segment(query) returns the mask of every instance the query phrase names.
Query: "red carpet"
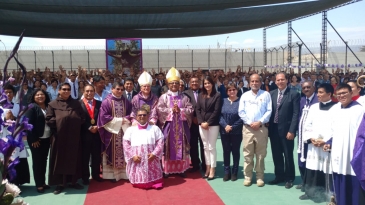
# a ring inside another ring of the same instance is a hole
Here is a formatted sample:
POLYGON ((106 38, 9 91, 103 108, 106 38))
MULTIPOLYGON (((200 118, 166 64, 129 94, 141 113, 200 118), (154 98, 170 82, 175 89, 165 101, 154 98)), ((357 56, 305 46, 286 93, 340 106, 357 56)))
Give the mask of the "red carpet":
POLYGON ((131 184, 125 180, 121 180, 116 183, 113 183, 109 181, 97 182, 92 180, 91 179, 84 205, 104 205, 127 204, 131 205, 135 204, 144 205, 154 205, 169 204, 173 205, 186 204, 201 204, 220 205, 224 204, 223 202, 213 190, 207 182, 201 176, 199 172, 187 173, 187 178, 182 178, 177 175, 170 175, 169 179, 164 179, 164 188, 160 190, 144 190, 136 188, 133 188, 131 184))

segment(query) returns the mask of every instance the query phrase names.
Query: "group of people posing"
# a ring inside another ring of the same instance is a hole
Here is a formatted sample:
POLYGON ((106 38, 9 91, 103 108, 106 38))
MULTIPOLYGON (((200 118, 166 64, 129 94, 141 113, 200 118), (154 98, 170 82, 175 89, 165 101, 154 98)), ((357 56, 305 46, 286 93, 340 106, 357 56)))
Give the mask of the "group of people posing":
MULTIPOLYGON (((251 186, 255 178, 258 187, 265 186, 265 160, 269 138, 275 169, 275 178, 267 183, 273 185, 284 183, 287 189, 293 187, 295 176, 294 147, 294 139, 297 138, 298 163, 302 181, 297 187, 305 193, 299 199, 311 199, 315 201, 325 201, 327 196, 332 192, 337 204, 361 204, 365 198, 365 174, 361 167, 364 162, 364 98, 359 96, 361 89, 355 80, 336 85, 336 90, 331 84, 314 82, 307 78, 301 82, 301 93, 290 85, 287 73, 281 72, 274 74, 269 90, 269 84, 256 72, 244 77, 246 89, 236 83, 224 83, 224 90, 217 86, 217 77, 208 74, 204 77, 191 75, 188 82, 181 81, 181 72, 171 67, 162 80, 160 72, 155 80, 147 71, 140 74, 138 79, 139 93, 132 89, 136 79, 127 77, 121 82, 114 82, 107 91, 105 84, 105 78, 99 75, 94 76, 91 83, 85 83, 82 94, 79 101, 76 94, 77 77, 72 75, 59 85, 57 97, 51 101, 49 94, 43 89, 35 89, 30 95, 29 102, 34 105, 25 113, 34 128, 28 133, 27 138, 32 155, 34 176, 38 193, 42 193, 51 185, 57 185, 54 194, 60 194, 67 185, 76 189, 84 188, 76 181, 81 178, 85 186, 89 183, 90 174, 89 165, 92 179, 98 181, 128 179, 135 187, 147 189, 152 188, 159 189, 163 187, 163 179, 175 174, 186 177, 187 172, 203 171, 203 178, 214 180, 217 159, 216 142, 220 134, 223 150, 224 175, 222 181, 236 181, 240 161, 241 141, 243 145, 244 169, 244 186, 251 186), (153 83, 169 88, 159 97, 151 91, 153 83), (50 144, 49 183, 44 182, 50 144), (334 95, 339 103, 333 101, 334 95)), ((14 92, 14 88, 9 84, 5 91, 14 92)))

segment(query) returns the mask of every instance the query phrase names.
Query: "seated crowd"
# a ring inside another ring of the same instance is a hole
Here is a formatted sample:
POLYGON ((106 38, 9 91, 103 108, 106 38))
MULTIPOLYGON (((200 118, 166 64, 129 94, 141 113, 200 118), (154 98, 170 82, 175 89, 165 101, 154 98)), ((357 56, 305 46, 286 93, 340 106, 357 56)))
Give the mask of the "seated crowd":
MULTIPOLYGON (((318 73, 314 70, 295 73, 293 69, 287 70, 259 71, 251 68, 245 72, 239 65, 235 72, 219 70, 213 71, 183 71, 172 68, 167 71, 131 71, 127 74, 122 70, 112 72, 100 69, 89 71, 80 67, 75 71, 66 71, 61 65, 58 71, 52 73, 48 67, 43 71, 28 71, 23 83, 19 72, 13 71, 4 92, 13 106, 4 110, 3 116, 4 120, 15 120, 20 106, 32 105, 25 115, 34 128, 26 134, 33 163, 33 173, 37 191, 41 193, 55 185, 54 195, 61 193, 66 186, 77 189, 84 189, 77 181, 81 179, 84 185, 88 185, 90 179, 100 182, 107 180, 115 182, 121 179, 129 180, 134 187, 146 189, 162 189, 163 179, 173 175, 187 177, 188 172, 202 171, 202 177, 214 181, 217 162, 216 142, 219 135, 223 149, 224 181, 237 181, 242 141, 244 186, 251 186, 255 178, 257 187, 265 186, 265 160, 269 138, 275 170, 275 179, 266 182, 271 185, 283 183, 288 190, 294 186, 296 164, 299 168, 301 180, 296 187, 302 191, 301 200, 311 199, 315 202, 334 201, 339 205, 365 204, 364 156, 365 112, 364 82, 360 73, 333 69, 331 74, 324 68, 318 73), (295 137, 299 162, 294 162, 295 137), (49 167, 48 184, 45 177, 48 163, 49 167), (19 93, 22 88, 25 94, 21 99, 19 93)), ((22 160, 16 167, 17 176, 12 182, 19 185, 30 182, 27 154, 27 150, 17 153, 22 160)))

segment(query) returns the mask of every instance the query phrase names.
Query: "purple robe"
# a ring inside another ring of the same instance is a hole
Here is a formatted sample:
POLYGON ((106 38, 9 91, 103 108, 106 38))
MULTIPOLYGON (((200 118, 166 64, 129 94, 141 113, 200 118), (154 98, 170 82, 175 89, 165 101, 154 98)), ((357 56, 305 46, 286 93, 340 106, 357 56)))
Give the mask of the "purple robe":
POLYGON ((158 98, 151 92, 150 91, 150 95, 147 99, 143 97, 142 92, 139 92, 138 94, 134 96, 131 102, 132 104, 132 112, 130 116, 132 120, 132 124, 135 121, 137 112, 138 110, 139 109, 143 107, 144 108, 149 112, 149 122, 152 122, 156 124, 158 119, 157 112, 157 108, 158 98))
POLYGON ((190 132, 189 128, 191 124, 191 120, 192 114, 194 110, 191 103, 189 102, 189 98, 181 93, 180 92, 177 96, 173 96, 171 91, 169 91, 160 97, 158 102, 157 109, 160 125, 165 137, 165 158, 169 160, 184 160, 188 156, 190 147, 189 143, 190 139, 190 132), (180 113, 173 113, 172 108, 174 107, 174 103, 176 103, 180 109, 180 113))
POLYGON ((359 128, 357 134, 353 151, 353 159, 351 160, 351 164, 356 176, 360 183, 363 190, 365 190, 365 141, 365 114, 359 128))
POLYGON ((107 157, 107 164, 113 166, 113 168, 121 168, 125 167, 125 163, 123 151, 123 144, 122 140, 124 133, 121 127, 118 134, 114 134, 107 131, 104 127, 107 124, 112 121, 114 117, 120 118, 122 117, 130 120, 129 116, 132 110, 132 106, 130 102, 123 97, 123 96, 119 99, 115 97, 110 93, 103 101, 100 108, 98 120, 97 124, 102 142, 102 146, 101 151, 106 153, 107 157))

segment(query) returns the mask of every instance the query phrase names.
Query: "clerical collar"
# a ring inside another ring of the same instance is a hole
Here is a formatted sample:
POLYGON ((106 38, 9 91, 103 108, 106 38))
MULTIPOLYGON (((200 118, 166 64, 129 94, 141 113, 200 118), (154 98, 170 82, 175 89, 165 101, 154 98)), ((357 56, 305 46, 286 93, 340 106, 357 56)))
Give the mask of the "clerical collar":
POLYGON ((324 105, 325 105, 333 101, 331 100, 330 100, 326 102, 320 102, 324 105))
POLYGON ((345 107, 344 108, 341 104, 341 109, 343 109, 352 108, 350 107, 360 104, 356 101, 352 101, 345 107))
POLYGON ((148 122, 147 122, 143 125, 141 125, 138 121, 137 124, 139 130, 146 129, 148 125, 148 122))
POLYGON ((308 99, 307 97, 305 98, 310 100, 308 101, 311 102, 313 98, 315 93, 313 93, 308 99))
POLYGON ((178 96, 178 92, 173 92, 171 91, 172 96, 178 96))
POLYGON ((116 97, 112 92, 112 95, 114 98, 121 99, 121 95, 120 97, 116 97))

